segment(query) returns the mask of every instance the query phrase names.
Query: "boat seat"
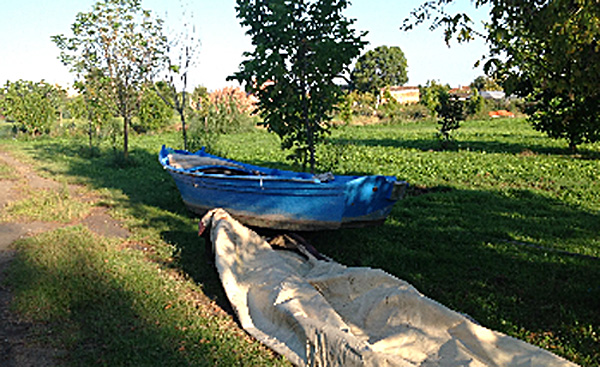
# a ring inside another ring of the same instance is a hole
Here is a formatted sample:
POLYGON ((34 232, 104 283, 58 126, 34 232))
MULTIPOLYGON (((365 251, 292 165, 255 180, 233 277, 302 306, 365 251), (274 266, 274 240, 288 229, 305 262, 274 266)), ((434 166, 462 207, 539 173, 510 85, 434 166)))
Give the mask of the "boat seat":
POLYGON ((254 175, 254 173, 249 171, 246 169, 239 169, 235 167, 229 166, 217 166, 213 165, 213 166, 193 168, 193 169, 189 170, 195 172, 200 172, 208 174, 220 174, 232 176, 245 176, 254 175))
POLYGON ((168 155, 169 164, 174 167, 177 168, 188 170, 195 167, 202 167, 213 166, 230 167, 238 169, 247 172, 247 168, 237 164, 222 159, 207 157, 203 157, 195 155, 173 153, 168 155))

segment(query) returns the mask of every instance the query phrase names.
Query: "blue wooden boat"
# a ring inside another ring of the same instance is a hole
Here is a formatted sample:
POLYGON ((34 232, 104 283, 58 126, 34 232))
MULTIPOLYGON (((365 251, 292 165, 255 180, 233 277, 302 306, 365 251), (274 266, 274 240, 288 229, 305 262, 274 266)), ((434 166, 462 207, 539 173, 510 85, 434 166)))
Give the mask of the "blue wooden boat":
POLYGON ((318 175, 267 168, 235 161, 208 154, 203 149, 193 153, 183 150, 176 150, 163 146, 159 154, 159 160, 162 165, 172 176, 188 209, 200 215, 214 208, 223 208, 242 223, 251 226, 276 229, 301 231, 331 229, 369 225, 382 223, 391 211, 395 202, 403 196, 408 184, 391 176, 364 176, 318 175))

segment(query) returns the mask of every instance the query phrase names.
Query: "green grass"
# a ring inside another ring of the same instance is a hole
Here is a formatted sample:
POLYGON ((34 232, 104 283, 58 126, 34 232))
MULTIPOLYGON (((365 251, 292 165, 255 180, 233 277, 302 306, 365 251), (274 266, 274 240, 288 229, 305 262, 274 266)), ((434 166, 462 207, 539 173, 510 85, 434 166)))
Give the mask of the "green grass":
MULTIPOLYGON (((347 265, 381 268, 412 283, 426 295, 456 310, 467 313, 484 325, 546 348, 584 366, 600 365, 600 230, 600 144, 582 145, 579 155, 569 155, 564 142, 550 140, 533 130, 521 119, 466 122, 458 132, 452 149, 440 152, 435 123, 423 123, 339 128, 332 132, 331 142, 340 146, 336 172, 346 174, 379 174, 394 175, 410 182, 412 188, 405 199, 397 204, 384 225, 370 229, 352 229, 306 235, 320 251, 347 265)), ((133 234, 130 243, 146 246, 144 261, 133 251, 112 250, 114 259, 133 256, 146 266, 175 271, 185 275, 184 289, 193 289, 196 284, 221 307, 229 309, 215 271, 203 262, 203 243, 195 235, 196 220, 185 211, 173 181, 157 162, 157 154, 161 144, 178 147, 179 133, 134 137, 130 141, 134 164, 123 168, 115 167, 110 147, 102 147, 99 158, 86 155, 85 140, 38 140, 23 142, 6 141, 21 158, 36 162, 40 173, 65 182, 83 184, 99 192, 113 215, 122 219, 133 234)), ((224 136, 219 140, 218 150, 230 158, 282 168, 290 167, 279 150, 277 138, 262 131, 224 136)), ((103 355, 104 338, 119 335, 119 329, 100 325, 101 335, 92 336, 90 355, 103 355)), ((121 276, 125 282, 138 282, 141 289, 158 280, 153 275, 146 279, 124 271, 121 276)), ((110 364, 125 364, 127 353, 137 353, 134 344, 126 345, 110 364)), ((137 312, 118 312, 120 323, 139 322, 137 312)), ((153 338, 161 351, 180 340, 153 338)), ((197 354, 200 361, 213 359, 213 353, 202 349, 197 354)), ((131 296, 124 283, 111 283, 115 292, 124 292, 131 296)), ((177 353, 163 352, 164 361, 180 357, 177 353)), ((41 238, 35 247, 43 248, 52 241, 41 238)), ((82 282, 94 290, 100 280, 82 282)), ((190 319, 206 317, 200 312, 190 314, 190 319)), ((234 333, 236 329, 226 328, 216 333, 234 333)), ((73 365, 83 360, 73 354, 73 365)), ((226 346, 240 353, 242 347, 226 346)), ((160 307, 155 305, 148 307, 159 313, 160 307)), ((69 278, 80 279, 85 271, 69 278)), ((163 364, 161 357, 156 357, 156 365, 163 364)), ((260 364, 253 359, 245 364, 260 364)), ((165 318, 180 317, 175 313, 165 318)))
POLYGON ((54 346, 67 350, 66 362, 71 365, 150 366, 276 365, 281 363, 256 342, 248 343, 240 332, 232 332, 232 321, 222 315, 211 315, 205 310, 211 307, 210 301, 196 299, 191 291, 202 292, 197 285, 158 264, 149 263, 139 251, 96 237, 84 227, 69 227, 17 242, 18 255, 12 266, 11 281, 15 286, 16 299, 14 305, 23 315, 40 323, 46 323, 53 332, 41 336, 54 346))
POLYGON ((16 180, 17 176, 12 167, 2 161, 0 161, 0 180, 16 180))
POLYGON ((27 220, 31 221, 54 222, 67 223, 81 218, 89 211, 91 204, 78 201, 73 198, 66 186, 63 186, 57 191, 41 189, 36 190, 30 189, 26 190, 26 198, 16 201, 8 203, 2 214, 0 214, 0 220, 5 221, 22 221, 27 220))

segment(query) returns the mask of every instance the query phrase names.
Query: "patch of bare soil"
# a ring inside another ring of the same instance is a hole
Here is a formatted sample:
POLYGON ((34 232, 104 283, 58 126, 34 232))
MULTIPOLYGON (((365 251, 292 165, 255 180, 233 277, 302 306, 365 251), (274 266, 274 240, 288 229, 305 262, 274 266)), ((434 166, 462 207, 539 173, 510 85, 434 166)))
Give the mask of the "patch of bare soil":
MULTIPOLYGON (((35 325, 19 320, 18 316, 10 311, 10 305, 12 298, 11 292, 5 281, 7 268, 14 256, 15 252, 11 245, 17 239, 38 234, 64 226, 64 224, 48 222, 32 221, 28 222, 0 222, 0 367, 58 366, 64 352, 40 343, 36 341, 35 332, 35 325)), ((25 186, 35 190, 60 190, 64 185, 50 179, 39 176, 30 166, 24 164, 5 152, 0 151, 0 160, 9 165, 13 168, 18 178, 9 180, 0 180, 0 213, 10 202, 23 199, 26 191, 21 189, 25 186)), ((88 226, 95 233, 104 236, 126 238, 130 233, 107 213, 105 208, 94 207, 85 218, 73 224, 82 224, 88 226)), ((69 191, 80 200, 91 200, 88 196, 79 195, 78 187, 74 185, 68 185, 69 191)))

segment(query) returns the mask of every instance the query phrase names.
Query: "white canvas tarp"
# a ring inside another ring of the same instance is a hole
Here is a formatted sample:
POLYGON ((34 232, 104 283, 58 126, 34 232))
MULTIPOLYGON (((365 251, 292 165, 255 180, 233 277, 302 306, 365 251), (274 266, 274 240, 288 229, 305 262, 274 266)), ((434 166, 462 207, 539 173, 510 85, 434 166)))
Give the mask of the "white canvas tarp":
POLYGON ((408 283, 377 269, 349 267, 330 261, 318 260, 307 252, 302 255, 289 251, 274 250, 265 240, 233 219, 223 210, 217 209, 208 213, 201 222, 209 228, 215 256, 215 263, 225 290, 243 328, 257 339, 299 366, 503 366, 554 367, 575 365, 542 349, 480 326, 463 316, 424 296, 408 283))

